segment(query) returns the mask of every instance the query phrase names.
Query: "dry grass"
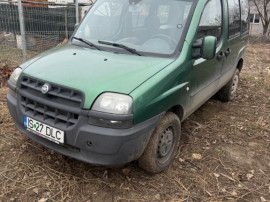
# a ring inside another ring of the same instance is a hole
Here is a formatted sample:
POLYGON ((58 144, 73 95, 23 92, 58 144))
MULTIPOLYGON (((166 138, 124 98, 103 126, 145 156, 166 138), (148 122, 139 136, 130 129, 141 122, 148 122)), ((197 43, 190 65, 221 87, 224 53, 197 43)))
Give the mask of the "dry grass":
POLYGON ((45 148, 28 139, 16 130, 7 108, 5 98, 7 88, 0 88, 0 201, 118 201, 242 201, 270 201, 270 195, 270 115, 270 66, 269 61, 270 49, 269 45, 257 45, 249 46, 245 65, 241 74, 241 81, 238 96, 234 102, 224 103, 214 99, 210 100, 186 120, 183 124, 182 130, 183 134, 181 146, 175 159, 168 171, 157 175, 150 175, 138 168, 135 161, 120 168, 113 168, 99 167, 88 164, 63 156, 45 148))
MULTIPOLYGON (((23 57, 22 50, 10 45, 4 45, 0 43, 0 63, 4 63, 8 65, 9 66, 13 67, 18 65, 23 61, 23 57)), ((29 59, 33 57, 38 54, 36 51, 29 51, 28 49, 27 54, 27 58, 29 59)))

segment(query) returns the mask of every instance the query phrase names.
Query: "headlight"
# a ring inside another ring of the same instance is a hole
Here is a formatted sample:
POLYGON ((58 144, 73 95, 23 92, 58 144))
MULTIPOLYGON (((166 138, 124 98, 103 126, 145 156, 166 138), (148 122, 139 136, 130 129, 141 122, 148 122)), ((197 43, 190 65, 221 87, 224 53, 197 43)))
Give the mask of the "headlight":
POLYGON ((133 102, 131 97, 127 95, 120 94, 114 93, 103 93, 98 97, 93 106, 92 109, 93 110, 101 112, 109 113, 114 114, 131 114, 132 112, 132 102, 133 102))
POLYGON ((12 83, 10 84, 16 85, 18 79, 22 71, 23 70, 19 67, 17 67, 12 73, 9 79, 9 81, 12 83))
POLYGON ((133 126, 133 122, 132 105, 133 101, 131 97, 127 95, 120 94, 114 93, 103 93, 98 97, 89 113, 89 117, 88 122, 89 124, 98 126, 102 127, 118 129, 125 129, 130 128, 133 126))

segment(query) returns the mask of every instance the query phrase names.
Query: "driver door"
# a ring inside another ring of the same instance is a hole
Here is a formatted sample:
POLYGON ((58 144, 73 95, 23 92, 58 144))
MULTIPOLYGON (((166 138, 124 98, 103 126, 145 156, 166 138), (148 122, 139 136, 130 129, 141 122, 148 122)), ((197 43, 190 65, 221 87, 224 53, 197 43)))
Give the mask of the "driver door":
POLYGON ((222 61, 223 49, 222 51, 223 43, 223 35, 222 30, 223 27, 222 4, 221 0, 209 0, 206 5, 202 14, 199 25, 197 29, 196 37, 194 41, 201 39, 206 36, 215 36, 217 39, 217 45, 216 54, 214 58, 210 60, 206 60, 201 58, 194 60, 192 73, 193 77, 192 82, 193 84, 191 90, 191 111, 193 111, 210 98, 216 91, 222 67, 222 61))

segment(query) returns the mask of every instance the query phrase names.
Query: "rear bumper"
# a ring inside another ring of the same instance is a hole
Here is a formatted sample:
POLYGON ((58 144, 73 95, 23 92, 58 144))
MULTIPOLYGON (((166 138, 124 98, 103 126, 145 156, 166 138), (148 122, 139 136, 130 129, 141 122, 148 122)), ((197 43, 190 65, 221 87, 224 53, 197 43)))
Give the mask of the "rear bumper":
POLYGON ((65 145, 59 145, 41 137, 27 130, 26 129, 23 124, 23 117, 24 113, 20 107, 18 99, 9 93, 7 96, 7 101, 9 110, 19 131, 34 141, 48 148, 67 156, 86 162, 93 164, 110 166, 121 165, 137 159, 141 156, 149 140, 153 130, 163 116, 163 113, 131 128, 127 129, 114 129, 106 128, 90 125, 88 123, 88 115, 80 115, 78 123, 70 130, 65 130, 65 145))

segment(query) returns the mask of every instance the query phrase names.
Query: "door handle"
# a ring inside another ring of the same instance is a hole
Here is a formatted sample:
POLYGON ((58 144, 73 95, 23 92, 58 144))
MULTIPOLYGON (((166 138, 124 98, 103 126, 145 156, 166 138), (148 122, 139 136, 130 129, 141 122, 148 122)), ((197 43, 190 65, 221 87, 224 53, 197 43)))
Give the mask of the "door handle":
POLYGON ((220 62, 224 56, 224 53, 222 51, 218 54, 217 59, 219 62, 220 62))
POLYGON ((225 52, 225 56, 228 57, 230 55, 231 51, 231 49, 229 47, 225 52))

